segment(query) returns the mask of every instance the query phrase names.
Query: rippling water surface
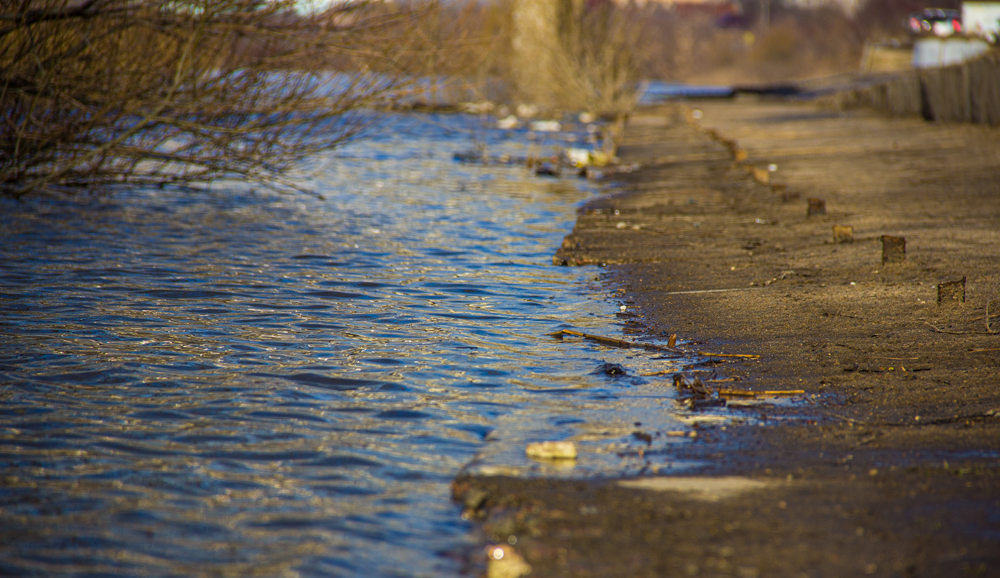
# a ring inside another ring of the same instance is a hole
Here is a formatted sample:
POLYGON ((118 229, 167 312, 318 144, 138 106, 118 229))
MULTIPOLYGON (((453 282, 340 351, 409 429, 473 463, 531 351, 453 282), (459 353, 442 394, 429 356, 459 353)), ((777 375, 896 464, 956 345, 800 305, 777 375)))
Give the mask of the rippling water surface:
POLYGON ((544 335, 565 327, 621 335, 616 304, 598 290, 595 268, 553 268, 550 257, 572 225, 575 207, 593 193, 574 179, 541 179, 516 166, 463 166, 451 154, 471 146, 473 134, 497 153, 526 154, 525 134, 483 131, 471 117, 399 118, 381 137, 353 144, 303 175, 326 199, 258 193, 241 184, 218 185, 206 193, 136 191, 100 199, 0 201, 0 572, 15 575, 449 576, 459 574, 469 531, 448 495, 448 483, 463 467, 553 474, 523 457, 524 442, 575 438, 584 452, 570 475, 628 471, 642 464, 620 456, 637 421, 669 423, 671 400, 640 377, 609 377, 599 370, 604 361, 624 364, 632 375, 670 362, 544 335))

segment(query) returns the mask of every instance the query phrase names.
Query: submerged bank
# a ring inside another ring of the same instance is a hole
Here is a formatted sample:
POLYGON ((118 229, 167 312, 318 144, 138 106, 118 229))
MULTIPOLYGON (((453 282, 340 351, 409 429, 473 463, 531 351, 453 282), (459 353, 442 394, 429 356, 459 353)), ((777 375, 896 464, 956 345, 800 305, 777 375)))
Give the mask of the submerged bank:
MULTIPOLYGON (((621 289, 622 304, 638 314, 631 329, 648 337, 678 333, 680 342, 759 356, 756 360, 718 358, 683 371, 713 387, 752 392, 802 390, 797 403, 777 403, 763 396, 711 410, 729 419, 700 421, 694 444, 665 444, 668 432, 647 431, 647 485, 627 487, 613 479, 566 481, 464 476, 454 482, 456 497, 481 524, 483 545, 503 544, 506 559, 523 557, 533 576, 691 576, 1000 575, 1000 219, 1000 133, 994 129, 880 117, 867 112, 827 113, 810 104, 739 99, 645 109, 631 119, 619 156, 644 168, 619 179, 610 195, 585 206, 555 259, 565 264, 607 264, 607 280, 621 289), (906 238, 905 259, 882 262, 882 235, 906 238), (674 462, 700 463, 693 473, 715 481, 668 475, 674 462), (965 279, 944 293, 938 304, 938 285, 965 279), (732 491, 704 490, 729 479, 732 491)), ((473 562, 487 564, 479 551, 473 562)), ((493 576, 503 569, 493 560, 493 576)))

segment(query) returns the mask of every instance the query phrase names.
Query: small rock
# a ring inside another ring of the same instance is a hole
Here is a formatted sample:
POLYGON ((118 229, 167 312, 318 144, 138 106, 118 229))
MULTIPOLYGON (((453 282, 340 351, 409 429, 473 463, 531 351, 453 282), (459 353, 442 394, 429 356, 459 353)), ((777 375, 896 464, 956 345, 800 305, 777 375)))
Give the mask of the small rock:
POLYGON ((544 162, 535 169, 535 174, 541 176, 552 176, 557 177, 561 175, 561 168, 557 163, 544 162))
POLYGON ((605 362, 593 373, 596 375, 602 374, 613 377, 618 377, 627 376, 628 374, 627 370, 622 366, 618 364, 605 362))

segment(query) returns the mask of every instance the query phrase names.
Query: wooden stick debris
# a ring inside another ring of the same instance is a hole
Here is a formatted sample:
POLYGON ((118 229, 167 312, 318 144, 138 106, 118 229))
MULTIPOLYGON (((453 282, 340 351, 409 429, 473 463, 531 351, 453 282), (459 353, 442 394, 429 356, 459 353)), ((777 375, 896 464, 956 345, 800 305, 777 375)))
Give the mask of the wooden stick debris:
POLYGON ((671 370, 667 370, 650 373, 646 373, 640 374, 640 376, 647 377, 660 377, 672 374, 677 372, 676 368, 671 370))
POLYGON ((712 357, 735 358, 743 358, 758 359, 762 356, 751 354, 736 354, 714 353, 699 351, 695 353, 700 355, 712 357))
POLYGON ((568 336, 578 337, 607 345, 623 348, 640 348, 653 351, 663 351, 678 354, 696 354, 708 357, 737 358, 742 358, 759 359, 761 355, 715 353, 699 351, 692 352, 677 347, 633 342, 615 338, 602 336, 571 330, 561 330, 547 335, 561 340, 563 337, 568 336))
POLYGON ((1000 331, 979 332, 973 331, 953 331, 942 329, 930 323, 925 321, 924 323, 930 327, 934 332, 938 333, 956 335, 1000 335, 1000 331))
POLYGON ((771 396, 792 396, 805 394, 805 390, 771 390, 759 391, 737 390, 719 390, 719 395, 725 397, 748 397, 771 396))
POLYGON ((620 339, 595 335, 571 330, 561 330, 547 335, 551 336, 561 340, 564 336, 574 336, 604 344, 624 348, 640 348, 657 351, 663 351, 680 354, 689 353, 681 349, 673 347, 651 344, 632 342, 620 339))
POLYGON ((676 295, 699 294, 715 293, 739 291, 746 291, 752 288, 742 287, 744 288, 729 288, 719 289, 697 290, 663 292, 662 295, 676 295))

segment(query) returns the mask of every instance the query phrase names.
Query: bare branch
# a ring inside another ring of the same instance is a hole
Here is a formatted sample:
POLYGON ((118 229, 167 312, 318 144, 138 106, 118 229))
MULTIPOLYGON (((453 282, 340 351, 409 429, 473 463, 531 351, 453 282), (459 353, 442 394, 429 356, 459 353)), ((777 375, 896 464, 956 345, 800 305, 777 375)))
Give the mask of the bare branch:
POLYGON ((336 147, 358 135, 372 116, 363 109, 395 101, 412 81, 405 63, 407 11, 363 4, 333 11, 335 26, 318 17, 293 14, 291 0, 223 0, 189 3, 161 0, 46 0, 30 3, 26 0, 17 12, 0 16, 0 21, 13 23, 0 40, 0 194, 19 196, 36 192, 69 191, 121 184, 194 183, 234 175, 283 190, 303 189, 282 174, 310 154, 336 147))

